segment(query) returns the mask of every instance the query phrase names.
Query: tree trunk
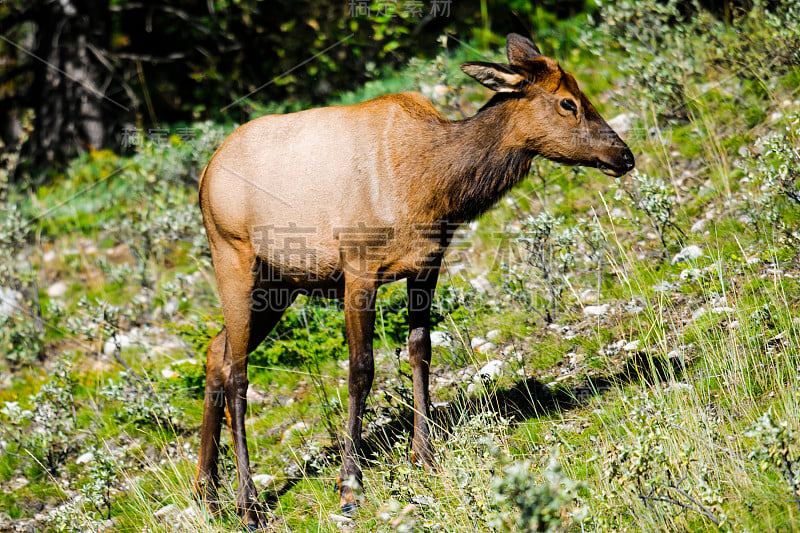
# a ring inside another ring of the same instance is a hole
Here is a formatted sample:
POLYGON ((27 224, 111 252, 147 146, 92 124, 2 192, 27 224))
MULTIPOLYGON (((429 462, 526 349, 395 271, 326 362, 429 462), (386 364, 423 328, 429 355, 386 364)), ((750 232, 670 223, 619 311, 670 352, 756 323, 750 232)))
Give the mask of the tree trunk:
POLYGON ((34 79, 30 93, 30 101, 34 109, 34 129, 22 151, 23 159, 27 159, 27 166, 19 168, 24 172, 48 169, 62 169, 79 148, 101 147, 106 137, 105 113, 108 107, 114 105, 104 98, 104 88, 101 82, 103 66, 89 48, 106 49, 109 32, 108 6, 100 0, 61 0, 57 2, 46 1, 36 19, 36 43, 33 52, 39 59, 35 60, 34 79))

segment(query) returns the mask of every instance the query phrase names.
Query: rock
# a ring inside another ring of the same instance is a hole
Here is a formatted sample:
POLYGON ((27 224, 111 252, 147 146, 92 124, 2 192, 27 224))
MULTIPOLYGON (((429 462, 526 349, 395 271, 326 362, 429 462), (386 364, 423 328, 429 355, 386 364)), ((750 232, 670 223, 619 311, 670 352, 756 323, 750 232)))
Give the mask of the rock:
POLYGON ((176 366, 186 364, 196 365, 199 361, 195 358, 191 357, 170 362, 172 366, 176 366))
POLYGON ((179 303, 177 299, 173 298, 166 302, 163 307, 163 311, 164 315, 168 315, 169 316, 174 314, 178 311, 179 303))
POLYGON ((9 316, 18 310, 23 298, 22 294, 16 290, 0 287, 0 317, 5 317, 9 316))
POLYGON ((490 353, 496 350, 497 346, 491 342, 486 342, 481 344, 474 349, 477 353, 484 354, 490 353))
POLYGON ((501 330, 497 329, 494 329, 487 332, 486 337, 487 340, 493 342, 498 342, 502 341, 502 335, 503 337, 501 330))
POLYGON ((110 356, 114 354, 118 344, 121 350, 131 346, 131 341, 129 336, 124 334, 119 334, 110 338, 104 343, 103 352, 105 355, 110 356))
POLYGON ((685 247, 677 254, 672 258, 671 264, 677 264, 677 263, 695 260, 703 256, 703 249, 696 245, 690 245, 685 247))
POLYGON ((246 396, 248 402, 258 404, 265 403, 266 399, 265 395, 252 386, 251 385, 248 389, 246 396))
POLYGON ((94 453, 90 451, 83 454, 76 459, 76 464, 83 464, 91 462, 94 458, 94 453))
POLYGON ((277 478, 273 475, 267 474, 257 474, 252 476, 253 482, 257 485, 264 486, 272 484, 277 478))
POLYGON ((625 351, 629 352, 633 351, 638 350, 641 344, 641 340, 635 340, 625 344, 622 349, 625 351))
POLYGON ((196 522, 202 518, 196 506, 189 506, 179 511, 177 517, 180 522, 185 524, 188 522, 196 522))
POLYGON ((307 424, 302 421, 299 421, 294 424, 285 430, 282 435, 281 439, 281 443, 282 443, 291 437, 292 433, 298 431, 303 432, 310 428, 307 424))
POLYGON ((49 250, 43 254, 42 258, 45 263, 49 263, 53 261, 57 258, 57 253, 53 250, 49 250))
POLYGON ((583 310, 584 316, 589 317, 598 317, 603 316, 609 313, 610 309, 610 304, 601 304, 599 305, 591 305, 585 306, 583 310))
POLYGON ((783 113, 782 113, 778 111, 774 111, 770 116, 770 121, 772 122, 776 122, 780 120, 784 116, 783 113))
POLYGON ((154 512, 154 516, 159 517, 165 517, 169 515, 175 514, 177 510, 177 506, 174 504, 169 504, 154 512))
POLYGON ((171 368, 165 368, 161 370, 161 374, 164 379, 175 379, 180 377, 180 374, 176 371, 171 368))
POLYGON ((654 292, 662 292, 667 293, 672 291, 674 287, 669 281, 663 281, 663 282, 656 284, 651 287, 654 292))
POLYGON ((26 486, 29 482, 29 480, 23 477, 18 477, 13 480, 10 484, 10 488, 13 490, 18 490, 26 486))
POLYGON ((707 311, 705 307, 700 307, 692 313, 692 320, 695 321, 702 317, 703 316, 707 313, 707 311))
POLYGON ((708 221, 705 219, 699 219, 691 226, 690 231, 693 233, 702 233, 705 231, 708 221))
POLYGON ((498 378, 501 374, 503 369, 507 363, 498 359, 494 359, 485 364, 477 373, 476 376, 482 379, 491 380, 498 378))
POLYGON ((711 309, 711 312, 715 314, 724 314, 731 313, 735 312, 735 309, 729 306, 716 306, 711 309))
POLYGON ((475 337, 471 339, 471 343, 470 344, 472 349, 474 350, 480 346, 481 345, 487 343, 486 339, 479 337, 475 337))
POLYGON ((421 506, 430 506, 434 504, 434 500, 430 496, 424 495, 420 495, 418 496, 413 496, 410 500, 410 502, 416 505, 421 506))
POLYGON ((477 276, 469 281, 470 285, 477 291, 483 293, 488 292, 491 287, 491 283, 487 280, 485 276, 477 276))
POLYGON ((599 295, 596 289, 586 289, 580 292, 579 299, 580 303, 585 304, 593 304, 599 302, 599 295))
POLYGON ((742 145, 738 148, 737 152, 740 157, 745 158, 749 157, 750 155, 750 150, 747 145, 742 145))
POLYGON ((333 522, 340 526, 345 525, 353 524, 353 519, 339 514, 333 513, 329 513, 329 519, 333 522))
POLYGON ((451 337, 448 334, 441 331, 434 331, 430 333, 431 342, 432 346, 447 347, 451 345, 452 341, 451 337))
POLYGON ((618 207, 614 207, 611 211, 610 215, 611 215, 612 220, 623 220, 627 218, 627 214, 625 211, 618 207))
POLYGON ((624 137, 631 131, 635 117, 632 113, 622 113, 607 121, 608 124, 619 136, 624 137))

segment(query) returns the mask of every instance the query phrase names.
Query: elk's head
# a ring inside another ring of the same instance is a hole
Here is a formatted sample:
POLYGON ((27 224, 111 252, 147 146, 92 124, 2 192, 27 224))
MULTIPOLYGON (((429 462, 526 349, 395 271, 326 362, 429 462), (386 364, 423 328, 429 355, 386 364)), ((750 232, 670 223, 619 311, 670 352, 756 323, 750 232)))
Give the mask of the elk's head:
POLYGON ((609 126, 581 91, 574 77, 563 70, 555 60, 543 56, 532 40, 513 33, 507 36, 507 53, 509 64, 478 62, 468 62, 461 65, 463 71, 487 87, 499 93, 495 98, 502 101, 508 101, 511 106, 506 125, 515 141, 547 158, 564 164, 595 167, 612 176, 619 176, 633 169, 635 164, 633 155, 629 148, 609 126))

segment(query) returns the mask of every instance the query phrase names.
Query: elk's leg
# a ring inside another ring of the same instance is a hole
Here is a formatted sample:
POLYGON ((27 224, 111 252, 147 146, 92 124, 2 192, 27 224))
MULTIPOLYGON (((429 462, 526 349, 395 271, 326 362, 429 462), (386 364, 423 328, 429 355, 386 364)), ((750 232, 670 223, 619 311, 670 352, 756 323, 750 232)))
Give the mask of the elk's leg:
POLYGON ((343 514, 349 515, 353 514, 358 503, 353 489, 362 487, 362 472, 359 464, 362 424, 366 400, 371 388, 374 376, 373 339, 375 316, 375 296, 377 288, 376 283, 370 280, 347 279, 345 290, 345 316, 346 334, 349 350, 349 370, 348 383, 349 409, 342 465, 338 481, 340 496, 340 508, 343 514))
POLYGON ((425 277, 409 278, 407 287, 408 295, 409 337, 409 356, 412 373, 414 405, 414 425, 411 458, 414 463, 422 462, 427 468, 435 465, 433 448, 430 441, 429 420, 429 374, 431 359, 430 320, 430 310, 438 276, 438 269, 430 269, 425 277))
POLYGON ((225 405, 223 367, 226 342, 226 329, 224 328, 215 337, 209 345, 207 353, 205 394, 197 472, 194 481, 194 487, 195 493, 213 515, 219 514, 219 504, 217 500, 218 472, 217 468, 221 422, 225 405))
POLYGON ((269 309, 256 311, 253 296, 255 281, 254 257, 251 251, 218 245, 215 250, 214 262, 226 328, 226 339, 223 366, 224 396, 230 422, 237 476, 236 507, 248 529, 255 529, 265 522, 265 515, 258 500, 250 469, 244 420, 247 406, 246 396, 249 383, 247 373, 247 356, 260 342, 281 316, 283 309, 269 309))

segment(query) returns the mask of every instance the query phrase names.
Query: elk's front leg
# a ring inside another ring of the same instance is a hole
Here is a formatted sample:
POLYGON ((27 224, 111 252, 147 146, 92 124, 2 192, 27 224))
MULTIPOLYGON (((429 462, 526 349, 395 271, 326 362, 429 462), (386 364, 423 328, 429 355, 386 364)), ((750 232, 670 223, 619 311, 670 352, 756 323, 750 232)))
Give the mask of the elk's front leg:
POLYGON ((409 349, 409 358, 412 371, 414 406, 414 431, 412 444, 411 457, 414 463, 422 462, 426 467, 435 467, 433 448, 430 441, 429 416, 429 373, 431 361, 430 311, 438 275, 438 268, 433 268, 415 279, 408 279, 409 349))
POLYGON ((375 315, 374 303, 377 286, 373 280, 347 279, 345 290, 345 316, 346 334, 349 350, 349 372, 348 381, 349 409, 342 463, 338 483, 340 494, 340 508, 343 514, 352 516, 358 504, 354 490, 362 487, 362 473, 359 463, 362 427, 366 399, 370 391, 374 377, 373 338, 375 315))

